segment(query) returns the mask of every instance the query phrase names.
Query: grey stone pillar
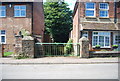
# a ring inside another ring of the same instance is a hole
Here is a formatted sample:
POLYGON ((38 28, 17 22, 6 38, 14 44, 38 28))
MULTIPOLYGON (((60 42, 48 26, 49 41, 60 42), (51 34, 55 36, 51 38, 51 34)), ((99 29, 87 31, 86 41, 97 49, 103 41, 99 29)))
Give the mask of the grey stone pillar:
POLYGON ((84 37, 83 37, 79 40, 80 46, 80 58, 89 58, 89 42, 88 38, 84 37))
POLYGON ((34 52, 35 44, 34 46, 35 42, 34 44, 34 38, 30 36, 25 36, 22 40, 22 49, 23 55, 24 53, 26 57, 27 56, 30 58, 34 58, 34 54, 35 56, 34 52))

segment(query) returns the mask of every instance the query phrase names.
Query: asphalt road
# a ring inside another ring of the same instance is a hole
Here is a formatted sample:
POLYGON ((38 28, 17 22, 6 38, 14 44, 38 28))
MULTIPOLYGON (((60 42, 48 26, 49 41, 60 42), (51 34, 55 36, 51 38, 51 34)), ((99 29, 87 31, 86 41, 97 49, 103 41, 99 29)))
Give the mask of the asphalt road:
POLYGON ((118 79, 118 64, 116 63, 112 64, 47 64, 35 65, 36 64, 29 65, 3 65, 2 68, 2 78, 5 79, 118 79))

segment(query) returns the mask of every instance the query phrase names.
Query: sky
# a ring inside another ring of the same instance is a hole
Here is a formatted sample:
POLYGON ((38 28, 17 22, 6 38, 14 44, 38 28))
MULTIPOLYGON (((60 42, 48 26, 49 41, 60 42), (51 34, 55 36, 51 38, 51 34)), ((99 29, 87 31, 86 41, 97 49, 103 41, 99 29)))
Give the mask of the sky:
MULTIPOLYGON (((68 3, 70 9, 73 10, 74 8, 74 7, 76 0, 63 0, 67 3, 68 3)), ((45 2, 47 0, 42 0, 45 2)))
POLYGON ((69 6, 69 7, 72 11, 74 8, 74 7, 76 0, 65 0, 65 2, 67 2, 69 6))

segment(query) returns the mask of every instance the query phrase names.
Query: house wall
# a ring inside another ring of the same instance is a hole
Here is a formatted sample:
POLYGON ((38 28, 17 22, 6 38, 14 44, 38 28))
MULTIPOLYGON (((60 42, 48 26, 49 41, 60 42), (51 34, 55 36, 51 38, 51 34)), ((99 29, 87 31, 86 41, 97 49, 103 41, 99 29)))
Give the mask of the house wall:
POLYGON ((34 2, 33 5, 33 35, 40 35, 42 40, 40 41, 43 41, 44 29, 44 13, 43 6, 43 2, 34 2))
POLYGON ((73 41, 73 43, 78 43, 79 35, 80 31, 79 33, 79 27, 78 14, 78 10, 77 8, 75 15, 73 19, 73 29, 72 33, 73 37, 72 35, 73 41))
MULTIPOLYGON (((113 42, 113 36, 114 34, 112 32, 115 30, 120 30, 120 23, 116 23, 118 24, 116 25, 114 24, 114 20, 116 12, 115 14, 114 10, 114 2, 110 1, 112 2, 106 2, 109 3, 109 18, 100 18, 99 15, 99 3, 102 3, 100 2, 95 2, 96 4, 96 17, 86 17, 85 14, 85 2, 81 2, 78 4, 80 4, 79 6, 81 7, 78 7, 75 5, 73 16, 73 40, 77 42, 77 40, 79 40, 81 36, 82 38, 82 34, 79 33, 82 33, 84 31, 88 31, 88 38, 90 43, 89 47, 90 45, 90 50, 93 50, 92 45, 92 33, 94 30, 97 31, 102 31, 100 30, 104 31, 108 31, 108 29, 110 33, 111 31, 111 36, 110 36, 111 38, 110 43, 111 41, 111 46, 112 48, 113 42), (80 24, 77 26, 79 26, 77 29, 75 25, 78 24, 80 24), (89 24, 89 26, 85 26, 89 24), (86 29, 84 28, 86 27, 86 29), (78 34, 78 38, 77 36, 78 34), (76 32, 77 31, 79 32, 76 32)), ((119 17, 120 19, 120 13, 119 15, 120 11, 119 13, 120 9, 120 7, 117 7, 117 17, 119 21, 120 22, 119 17)), ((111 48, 106 48, 106 50, 110 50, 111 48)), ((89 0, 86 0, 86 2, 88 1, 89 3, 89 0)))
POLYGON ((30 34, 35 35, 41 35, 42 38, 40 39, 43 39, 44 27, 44 23, 43 6, 42 2, 33 3, 31 2, 12 2, 8 3, 10 2, 4 2, 6 3, 2 3, 2 5, 5 5, 7 10, 6 12, 6 14, 7 12, 6 17, 2 18, 0 18, 0 22, 1 20, 2 22, 0 25, 0 30, 6 30, 6 40, 5 51, 12 51, 14 50, 15 40, 15 35, 16 35, 23 29, 24 29, 30 32, 30 34), (26 17, 14 17, 14 5, 26 5, 27 10, 26 13, 26 17), (9 5, 10 4, 13 6, 9 7, 9 5), (11 49, 9 48, 7 47, 11 47, 11 49))

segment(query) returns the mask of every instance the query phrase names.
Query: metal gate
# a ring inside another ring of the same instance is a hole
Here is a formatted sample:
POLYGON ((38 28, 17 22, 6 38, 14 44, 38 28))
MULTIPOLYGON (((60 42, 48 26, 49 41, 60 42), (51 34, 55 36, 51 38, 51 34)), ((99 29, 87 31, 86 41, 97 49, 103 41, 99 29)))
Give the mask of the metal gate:
POLYGON ((38 56, 53 56, 51 57, 56 56, 79 56, 80 54, 80 45, 79 44, 69 43, 36 43, 35 46, 35 55, 38 56))

